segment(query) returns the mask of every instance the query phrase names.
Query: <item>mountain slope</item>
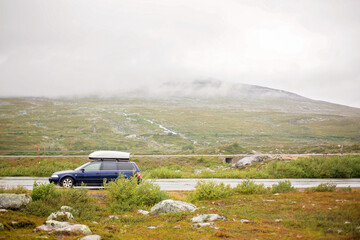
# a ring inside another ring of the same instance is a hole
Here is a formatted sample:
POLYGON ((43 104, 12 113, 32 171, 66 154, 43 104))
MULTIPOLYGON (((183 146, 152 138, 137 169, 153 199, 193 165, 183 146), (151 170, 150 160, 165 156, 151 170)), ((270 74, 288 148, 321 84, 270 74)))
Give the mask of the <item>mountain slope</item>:
POLYGON ((0 149, 4 154, 36 151, 38 145, 47 152, 61 153, 84 151, 88 152, 98 149, 122 150, 137 153, 240 153, 253 150, 276 153, 284 152, 289 153, 318 152, 360 151, 360 109, 309 99, 289 92, 252 85, 230 85, 220 82, 209 80, 186 83, 168 83, 160 85, 154 90, 146 90, 138 91, 138 95, 130 93, 110 98, 53 99, 35 98, 0 99, 0 149))

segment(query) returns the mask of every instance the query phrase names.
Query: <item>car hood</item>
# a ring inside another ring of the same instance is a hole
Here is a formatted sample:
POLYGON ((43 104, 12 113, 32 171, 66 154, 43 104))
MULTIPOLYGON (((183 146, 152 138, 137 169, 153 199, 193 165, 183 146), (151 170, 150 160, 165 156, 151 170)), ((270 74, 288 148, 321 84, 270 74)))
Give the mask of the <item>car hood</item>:
POLYGON ((73 173, 77 172, 74 170, 66 170, 62 171, 54 172, 53 174, 59 175, 64 174, 73 173))

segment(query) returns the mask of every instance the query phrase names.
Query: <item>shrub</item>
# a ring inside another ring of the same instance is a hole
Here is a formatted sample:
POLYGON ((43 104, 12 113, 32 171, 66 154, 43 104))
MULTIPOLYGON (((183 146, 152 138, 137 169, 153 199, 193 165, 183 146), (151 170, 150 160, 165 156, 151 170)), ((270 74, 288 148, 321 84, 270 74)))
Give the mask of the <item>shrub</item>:
POLYGON ((290 181, 288 180, 284 180, 286 181, 281 181, 277 184, 274 184, 272 187, 272 193, 281 193, 294 192, 298 192, 298 190, 292 186, 290 181))
POLYGON ((150 171, 150 178, 181 178, 182 176, 181 172, 179 172, 169 169, 166 167, 159 167, 161 168, 157 168, 150 171))
POLYGON ((213 181, 206 182, 204 181, 198 181, 194 191, 189 195, 188 194, 188 199, 192 202, 200 200, 214 200, 229 197, 231 194, 231 189, 230 185, 224 185, 224 183, 217 183, 213 181))
POLYGON ((35 181, 33 185, 33 190, 31 194, 32 200, 34 201, 44 199, 50 199, 54 197, 55 196, 55 192, 56 186, 52 183, 48 184, 42 183, 44 184, 39 184, 35 181))
POLYGON ((313 187, 306 189, 307 192, 334 192, 336 188, 336 184, 328 183, 325 183, 321 184, 317 185, 319 186, 313 187))
POLYGON ((148 180, 144 180, 138 185, 138 178, 134 177, 130 179, 124 178, 119 178, 116 180, 105 184, 105 188, 108 192, 107 197, 107 202, 109 207, 112 212, 121 212, 129 210, 133 210, 139 207, 148 207, 153 205, 160 201, 168 198, 165 192, 161 191, 159 186, 148 180))
POLYGON ((261 194, 268 193, 270 192, 270 188, 267 188, 263 185, 265 184, 256 184, 255 182, 248 179, 237 185, 233 190, 235 193, 242 194, 261 194))
POLYGON ((27 213, 43 217, 47 216, 51 213, 60 210, 60 207, 66 205, 72 207, 75 211, 72 212, 75 218, 86 220, 92 219, 96 216, 95 211, 99 206, 95 204, 93 198, 87 194, 88 190, 83 188, 77 189, 69 188, 71 189, 60 189, 56 190, 52 197, 43 198, 39 198, 30 202, 26 207, 25 210, 27 213))
POLYGON ((337 189, 338 192, 352 192, 352 189, 349 185, 348 187, 344 187, 340 188, 337 189))
POLYGON ((13 193, 18 194, 27 193, 27 189, 24 186, 20 185, 19 186, 11 187, 6 187, 0 186, 0 193, 13 193))

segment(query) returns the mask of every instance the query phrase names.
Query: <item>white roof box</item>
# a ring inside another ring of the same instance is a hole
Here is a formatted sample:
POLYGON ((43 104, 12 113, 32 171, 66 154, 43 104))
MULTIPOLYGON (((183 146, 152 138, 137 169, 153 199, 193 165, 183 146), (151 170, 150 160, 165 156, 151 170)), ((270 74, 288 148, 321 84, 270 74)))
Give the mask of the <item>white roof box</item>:
POLYGON ((117 151, 95 151, 89 155, 89 159, 114 159, 129 160, 130 156, 130 153, 117 151))

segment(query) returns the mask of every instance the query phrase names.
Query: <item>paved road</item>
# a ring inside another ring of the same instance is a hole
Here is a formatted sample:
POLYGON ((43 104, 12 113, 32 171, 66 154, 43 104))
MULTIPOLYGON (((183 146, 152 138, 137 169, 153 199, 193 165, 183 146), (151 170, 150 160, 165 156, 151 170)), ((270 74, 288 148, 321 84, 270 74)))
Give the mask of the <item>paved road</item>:
MULTIPOLYGON (((238 184, 245 180, 243 179, 156 179, 155 183, 159 185, 161 190, 193 190, 198 180, 211 181, 222 182, 225 184, 230 184, 231 187, 234 187, 238 184)), ((293 186, 297 188, 304 188, 317 186, 322 183, 333 183, 337 185, 337 187, 345 187, 349 186, 353 188, 360 188, 360 179, 287 179, 290 180, 293 186)), ((18 185, 22 185, 28 189, 32 189, 32 186, 35 180, 39 183, 48 183, 48 178, 21 177, 2 177, 0 180, 0 186, 9 187, 17 186, 18 185)), ((270 186, 286 179, 253 179, 254 182, 258 184, 263 184, 266 186, 270 186)))

